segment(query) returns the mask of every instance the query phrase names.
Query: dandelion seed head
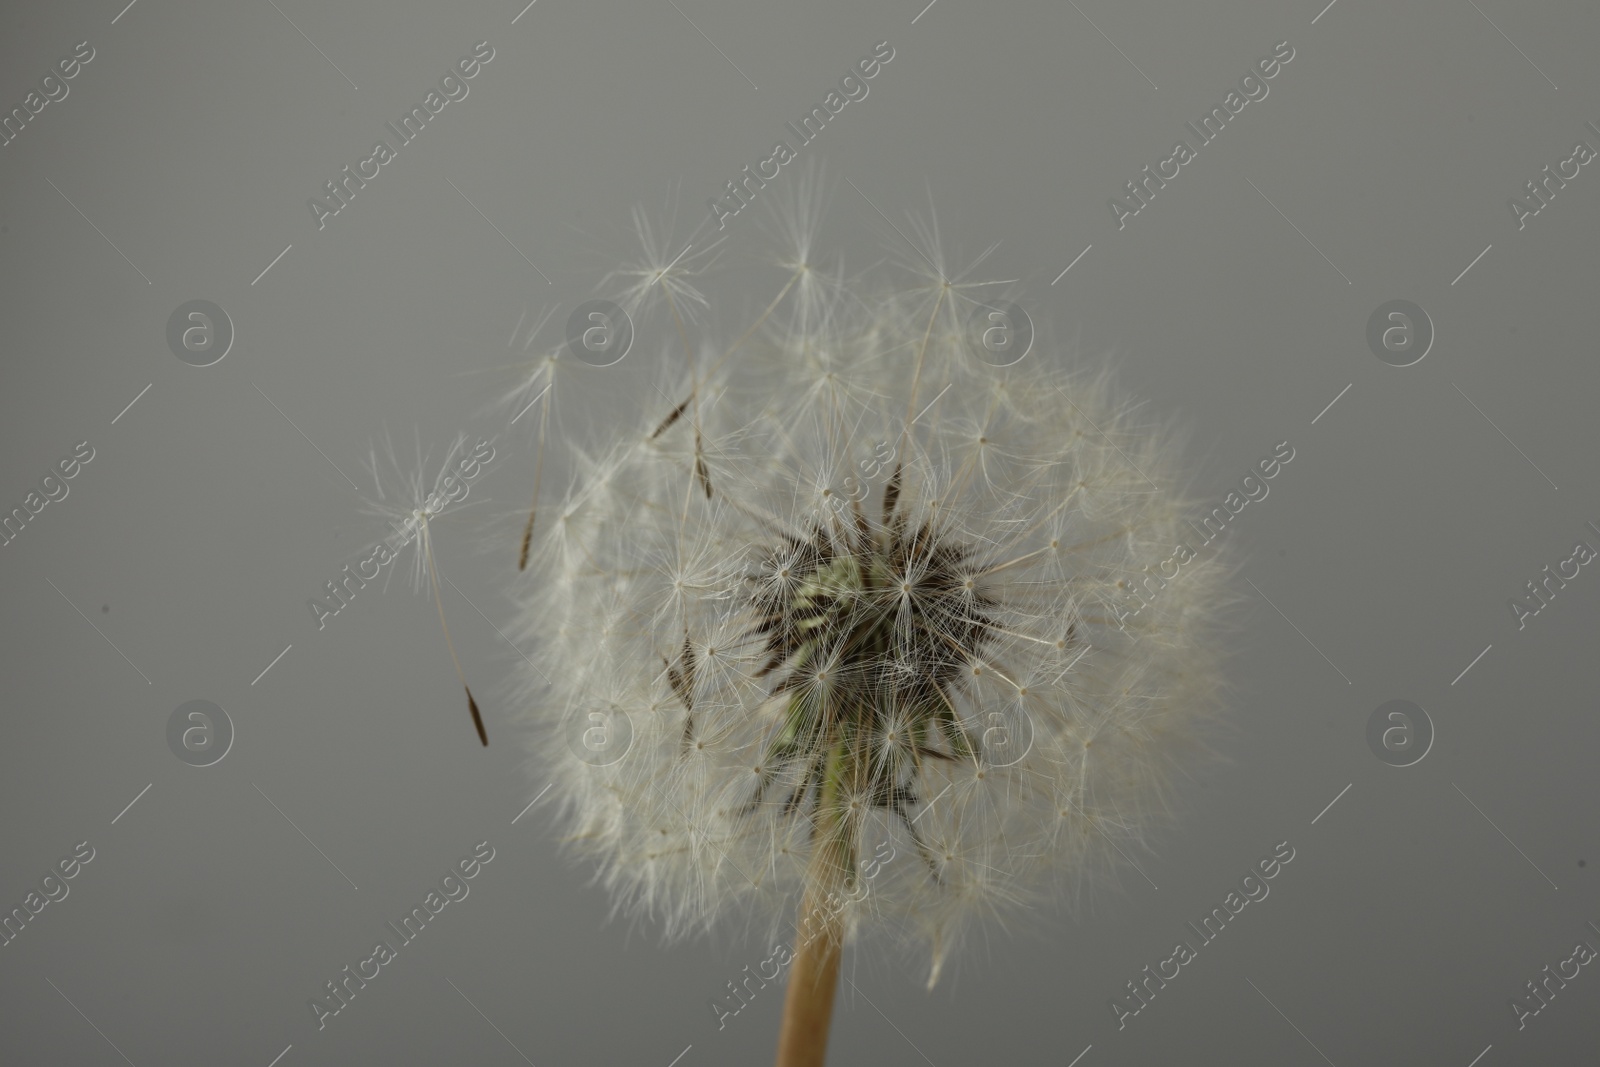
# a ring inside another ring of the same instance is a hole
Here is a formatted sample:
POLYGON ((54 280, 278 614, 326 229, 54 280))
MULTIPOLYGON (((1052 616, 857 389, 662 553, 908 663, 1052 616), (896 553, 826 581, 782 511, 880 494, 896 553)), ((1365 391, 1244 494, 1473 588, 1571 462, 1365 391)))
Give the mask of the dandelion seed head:
MULTIPOLYGON (((978 359, 966 327, 979 283, 946 268, 932 223, 913 232, 933 252, 911 287, 877 292, 821 265, 810 235, 817 206, 810 200, 787 215, 789 284, 740 344, 698 351, 694 366, 603 453, 581 454, 522 575, 520 632, 560 669, 529 681, 522 699, 541 766, 558 780, 570 844, 598 861, 601 881, 624 906, 656 917, 672 937, 708 927, 729 911, 780 922, 801 892, 822 885, 868 887, 842 914, 849 930, 866 923, 905 932, 927 947, 935 979, 968 930, 1110 869, 1167 812, 1169 783, 1199 751, 1218 702, 1220 667, 1214 620, 1230 600, 1215 556, 1199 556, 1157 585, 1147 569, 1187 538, 1181 485, 1181 446, 1170 429, 1137 417, 1105 373, 1063 369, 1065 356, 1043 349, 1006 368, 978 359), (624 750, 585 748, 583 740, 627 735, 624 750)), ((659 275, 676 251, 640 221, 646 263, 630 273, 635 307, 664 296, 677 307, 709 305, 685 261, 659 275)))

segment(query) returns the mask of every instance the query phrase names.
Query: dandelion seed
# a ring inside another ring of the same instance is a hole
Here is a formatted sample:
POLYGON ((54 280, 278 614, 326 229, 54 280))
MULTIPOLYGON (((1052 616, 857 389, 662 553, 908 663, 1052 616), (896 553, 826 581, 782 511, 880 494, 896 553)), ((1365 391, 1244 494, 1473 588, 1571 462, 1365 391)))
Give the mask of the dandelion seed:
MULTIPOLYGON (((928 946, 930 987, 971 928, 1105 870, 1166 811, 1166 783, 1200 747, 1201 727, 1216 709, 1220 668, 1209 622, 1226 603, 1220 562, 1196 558, 1134 617, 1121 610, 1128 587, 1145 588, 1147 562, 1171 557, 1187 501, 1146 481, 1173 486, 1181 452, 1171 432, 1137 423, 1104 374, 1065 374, 1040 355, 1001 369, 979 359, 966 334, 979 283, 946 267, 934 225, 914 229, 927 258, 916 286, 871 296, 864 285, 825 282, 810 242, 816 201, 808 187, 787 214, 789 282, 727 350, 691 348, 683 310, 708 306, 681 266, 635 270, 631 300, 662 302, 684 347, 686 382, 641 414, 638 430, 583 466, 529 555, 521 630, 568 666, 548 688, 530 676, 525 696, 539 751, 561 783, 570 842, 599 861, 602 881, 623 905, 660 919, 669 937, 707 928, 730 910, 778 924, 799 897, 798 942, 780 1045, 781 1063, 821 1063, 841 945, 870 928, 900 931, 928 946), (628 724, 628 749, 617 759, 592 758, 572 734, 594 716, 628 724), (881 864, 873 852, 882 841, 913 860, 881 864), (1074 432, 1085 417, 1103 432, 1074 432)), ((640 219, 648 263, 666 262, 666 247, 640 219)))
POLYGON ((386 438, 384 455, 388 470, 381 471, 376 448, 370 452, 369 466, 376 488, 376 500, 369 502, 369 509, 387 519, 397 535, 397 551, 415 541, 419 546, 413 555, 412 586, 419 589, 425 575, 431 588, 445 640, 456 672, 466 694, 473 725, 483 747, 489 744, 482 715, 466 679, 445 618, 432 541, 432 521, 455 509, 466 496, 472 479, 480 472, 483 461, 482 445, 469 454, 464 434, 454 440, 430 489, 425 490, 426 459, 417 440, 415 462, 405 474, 390 442, 386 438), (383 478, 390 473, 401 479, 401 490, 393 495, 384 493, 383 478))
MULTIPOLYGON (((553 347, 545 351, 527 371, 522 380, 500 402, 515 411, 511 422, 518 422, 535 404, 539 405, 536 436, 533 499, 519 545, 518 570, 525 569, 531 547, 545 463, 546 447, 553 403, 557 389, 559 364, 573 360, 562 360, 563 347, 553 347)), ((529 349, 553 314, 553 309, 547 309, 529 330, 523 346, 524 352, 529 349)), ((525 311, 513 336, 513 342, 526 316, 525 311)))

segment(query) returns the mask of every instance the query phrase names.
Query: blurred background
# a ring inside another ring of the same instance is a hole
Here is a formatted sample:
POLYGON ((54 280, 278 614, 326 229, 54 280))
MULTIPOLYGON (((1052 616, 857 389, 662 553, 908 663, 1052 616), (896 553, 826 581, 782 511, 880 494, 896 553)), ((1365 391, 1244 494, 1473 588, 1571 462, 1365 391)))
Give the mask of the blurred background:
MULTIPOLYGON (((999 243, 986 264, 1048 338, 1027 358, 1112 361, 1147 416, 1191 428, 1193 492, 1217 502, 1283 440, 1296 456, 1226 533, 1246 607, 1234 643, 1228 759, 1181 786, 1178 817, 1106 887, 977 938, 931 993, 920 966, 889 954, 847 953, 830 1063, 1544 1064, 1593 1062, 1600 1033, 1600 974, 1572 959, 1578 942, 1600 947, 1595 757, 1600 577, 1575 548, 1600 549, 1593 298, 1600 265, 1598 10, 1573 1, 1252 2, 739 4, 726 0, 417 4, 114 0, 9 8, 0 16, 0 322, 0 512, 17 510, 0 551, 5 743, 0 752, 0 906, 15 918, 0 951, 0 1060, 17 1064, 743 1064, 770 1060, 782 994, 771 986, 721 1028, 707 1002, 772 948, 736 932, 663 949, 655 926, 616 919, 588 869, 558 856, 550 805, 503 694, 528 649, 510 646, 508 581, 534 476, 532 420, 497 402, 526 378, 528 328, 548 313, 544 344, 615 266, 637 259, 636 204, 673 248, 723 238, 706 326, 733 337, 783 284, 759 201, 718 228, 705 207, 883 41, 894 56, 775 181, 821 165, 831 193, 817 248, 853 267, 909 258, 910 213, 934 209, 954 264, 999 243), (386 533, 365 463, 388 437, 404 461, 430 451, 428 479, 457 435, 493 438, 497 456, 435 538, 452 630, 492 740, 476 744, 430 599, 396 579, 367 586, 321 628, 306 604, 386 533), (481 841, 493 850, 470 889, 322 1028, 308 1004, 481 841), (1248 908, 1136 1016, 1110 1006, 1280 841, 1295 850, 1265 900, 1248 908), (308 205, 476 49, 475 76, 333 216, 308 205), (1274 50, 1293 57, 1145 204, 1127 191, 1274 50)), ((675 340, 653 319, 614 367, 576 367, 553 421, 548 484, 565 484, 573 437, 593 443, 640 418, 675 340)))

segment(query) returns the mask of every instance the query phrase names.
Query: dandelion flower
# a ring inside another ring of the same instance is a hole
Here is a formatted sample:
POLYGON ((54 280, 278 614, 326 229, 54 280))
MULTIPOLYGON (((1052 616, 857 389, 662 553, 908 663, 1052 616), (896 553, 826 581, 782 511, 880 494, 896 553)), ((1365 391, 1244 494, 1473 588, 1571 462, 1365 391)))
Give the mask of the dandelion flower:
MULTIPOLYGON (((534 544, 522 589, 522 630, 558 668, 548 685, 530 674, 522 702, 537 732, 536 749, 558 785, 570 842, 599 861, 601 879, 623 905, 659 919, 670 937, 707 928, 729 911, 777 922, 800 901, 780 1062, 821 1063, 841 943, 870 926, 894 930, 928 946, 930 988, 968 928, 1067 886, 1147 830, 1217 703, 1218 658, 1210 624, 1224 595, 1219 563, 1187 558, 1175 575, 1155 571, 1185 538, 1177 440, 1170 432, 1138 423, 1105 374, 1068 373, 1042 348, 1003 368, 972 343, 984 288, 948 276, 935 248, 913 286, 875 294, 811 264, 808 232, 798 233, 789 284, 726 355, 694 358, 669 402, 663 399, 609 445, 579 457, 577 473, 534 544)), ((665 272, 654 284, 671 309, 697 289, 665 272)))

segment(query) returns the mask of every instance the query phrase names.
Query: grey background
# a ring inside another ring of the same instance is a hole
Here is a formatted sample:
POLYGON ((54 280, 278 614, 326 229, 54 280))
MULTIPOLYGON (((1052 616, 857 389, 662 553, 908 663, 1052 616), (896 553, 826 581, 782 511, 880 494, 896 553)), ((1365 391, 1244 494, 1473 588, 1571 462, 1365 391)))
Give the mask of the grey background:
MULTIPOLYGON (((98 855, 0 956, 0 1061, 22 1064, 608 1063, 664 1066, 769 1061, 782 994, 772 986, 719 1033, 706 1001, 771 948, 737 933, 662 949, 653 926, 608 920, 609 902, 558 851, 540 790, 498 687, 519 661, 488 621, 447 589, 454 633, 488 720, 492 746, 477 747, 427 597, 371 586, 319 633, 304 602, 382 532, 337 468, 368 491, 360 462, 385 432, 441 450, 457 432, 498 435, 499 457, 438 543, 444 572, 496 624, 533 471, 530 437, 487 404, 515 381, 514 324, 554 307, 556 325, 633 246, 627 214, 639 202, 686 243, 711 196, 885 38, 896 57, 807 149, 834 181, 821 247, 857 266, 907 249, 883 221, 935 203, 947 244, 1020 281, 1021 304, 1088 355, 1113 351, 1127 391, 1194 430, 1194 490, 1215 500, 1285 438, 1297 457, 1228 533, 1249 605, 1235 640, 1229 761, 1184 786, 1177 821, 1107 887, 978 939, 935 991, 898 956, 848 954, 830 1062, 1433 1064, 1592 1063, 1600 1028, 1592 966, 1519 1033, 1508 1000, 1600 923, 1594 757, 1600 576, 1588 568, 1520 632, 1506 601, 1600 522, 1593 410, 1600 175, 1591 164, 1520 232, 1505 202, 1600 122, 1594 6, 1560 2, 971 4, 564 3, 428 4, 113 2, 9 7, 0 20, 0 105, 10 108, 81 39, 97 56, 0 156, 1 503, 7 511, 82 439, 97 456, 0 556, 5 683, 0 902, 9 910, 81 839, 98 855), (471 890, 320 1033, 306 1001, 480 839, 498 850, 471 890), (1279 840, 1297 849, 1272 889, 1120 1033, 1108 1002, 1279 840), (470 88, 319 233, 305 202, 483 38, 497 51, 470 88), (1106 201, 1285 38, 1296 56, 1230 127, 1119 233, 1106 201), (1416 301, 1438 328, 1427 359, 1397 370, 1366 349, 1367 315, 1393 297, 1416 301), (1396 697, 1422 704, 1438 731, 1427 759, 1397 770, 1365 747, 1367 716, 1396 697), (238 333, 225 360, 195 369, 166 349, 167 315, 197 297, 225 307, 238 333), (226 759, 195 769, 166 748, 167 717, 191 698, 221 704, 237 731, 226 759)), ((598 439, 638 409, 668 339, 657 334, 568 394, 561 430, 598 439)), ((730 330, 776 290, 756 207, 731 221, 711 324, 730 330)))

